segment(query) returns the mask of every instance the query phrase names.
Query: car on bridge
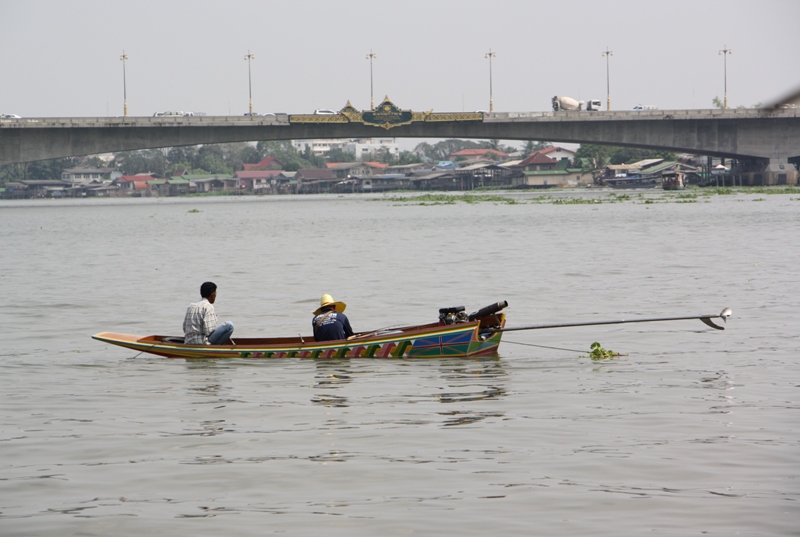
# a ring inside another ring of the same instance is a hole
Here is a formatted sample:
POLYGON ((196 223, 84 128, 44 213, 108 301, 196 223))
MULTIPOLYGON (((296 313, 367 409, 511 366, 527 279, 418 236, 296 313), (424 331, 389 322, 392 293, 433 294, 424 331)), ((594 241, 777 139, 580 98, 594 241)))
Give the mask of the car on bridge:
POLYGON ((168 111, 164 112, 156 112, 153 117, 181 117, 193 115, 191 112, 187 113, 180 111, 168 111))
POLYGON ((14 114, 2 114, 1 116, 0 114, 0 119, 21 119, 21 116, 14 114))
POLYGON ((657 110, 658 108, 657 106, 653 105, 647 105, 637 104, 637 105, 633 107, 633 110, 641 111, 642 110, 657 110))
POLYGON ((316 115, 336 115, 336 112, 332 110, 328 109, 318 109, 313 113, 316 115))

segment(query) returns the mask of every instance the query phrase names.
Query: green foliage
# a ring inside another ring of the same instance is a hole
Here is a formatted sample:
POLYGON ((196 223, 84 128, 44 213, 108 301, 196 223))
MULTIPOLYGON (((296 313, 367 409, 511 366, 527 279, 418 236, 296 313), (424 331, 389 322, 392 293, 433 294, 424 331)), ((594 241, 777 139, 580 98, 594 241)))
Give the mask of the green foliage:
POLYGON ((594 361, 598 361, 612 359, 616 357, 623 356, 622 354, 616 353, 614 351, 605 349, 601 346, 599 342, 593 342, 590 347, 589 357, 594 361))
POLYGON ((4 184, 7 182, 15 182, 26 179, 27 167, 27 163, 22 163, 20 164, 13 164, 2 166, 0 168, 0 182, 4 184))
POLYGON ((194 163, 196 159, 197 151, 197 146, 189 146, 185 147, 171 147, 167 152, 167 161, 170 166, 174 168, 184 167, 183 168, 191 169, 195 167, 194 163))
MULTIPOLYGON (((88 166, 98 168, 102 168, 106 167, 105 161, 96 156, 85 158, 83 163, 88 166)), ((69 167, 68 165, 63 167, 69 167)), ((66 160, 71 160, 69 159, 63 159, 66 160)), ((74 160, 76 159, 71 159, 74 160)))
POLYGON ((242 145, 237 152, 237 164, 234 168, 239 169, 238 163, 242 163, 255 164, 261 161, 262 157, 257 148, 250 144, 240 144, 242 145))
POLYGON ((487 202, 501 203, 511 205, 519 203, 514 198, 492 195, 475 195, 467 194, 459 195, 437 194, 427 194, 420 196, 410 196, 406 197, 396 196, 376 199, 376 201, 388 201, 427 206, 432 205, 448 205, 460 202, 471 204, 487 202))
POLYGON ((414 150, 414 154, 428 162, 436 162, 444 160, 449 160, 451 154, 466 149, 492 149, 491 142, 482 141, 478 142, 470 140, 452 139, 448 139, 438 142, 432 146, 426 142, 421 143, 416 146, 414 150))
POLYGON ((600 169, 610 164, 615 164, 630 163, 645 159, 655 158, 659 158, 667 160, 675 160, 676 156, 674 153, 667 151, 600 145, 596 144, 582 144, 575 154, 575 159, 586 159, 590 162, 593 169, 600 169))
POLYGON ((62 171, 67 168, 75 167, 81 163, 81 158, 70 157, 24 163, 12 164, 4 166, 0 166, 0 183, 21 181, 24 180, 56 180, 61 179, 62 171))
POLYGON ((116 154, 112 165, 121 170, 124 175, 134 175, 138 173, 155 173, 163 176, 166 172, 168 163, 164 151, 157 149, 149 149, 145 150, 125 152, 116 154))
POLYGON ((401 151, 398 157, 390 164, 395 165, 400 165, 415 164, 420 162, 420 161, 416 154, 410 151, 401 151))
POLYGON ((574 155, 574 159, 585 159, 589 161, 592 169, 599 169, 603 168, 610 163, 610 162, 614 147, 610 146, 594 144, 581 144, 581 145, 574 155))
POLYGON ((534 152, 542 150, 553 146, 550 142, 544 142, 532 141, 528 140, 522 150, 523 153, 527 156, 534 152))
POLYGON ((357 160, 355 154, 351 152, 345 151, 340 148, 333 148, 328 151, 327 156, 327 162, 334 162, 343 163, 356 162, 357 160))
POLYGON ((800 187, 787 186, 785 187, 741 187, 736 189, 737 192, 754 194, 753 193, 772 195, 781 194, 800 194, 800 187))
POLYGON ((378 162, 386 164, 393 164, 394 160, 395 160, 389 149, 385 147, 380 147, 371 152, 365 153, 362 154, 361 162, 378 162))
POLYGON ((324 166, 324 160, 315 156, 309 147, 302 155, 294 146, 291 141, 285 140, 279 141, 261 141, 257 143, 257 149, 264 157, 269 156, 276 158, 284 163, 284 170, 291 171, 296 171, 300 169, 315 168, 320 168, 324 166))
POLYGON ((208 171, 208 173, 219 174, 232 175, 233 171, 233 166, 228 165, 230 155, 226 151, 220 144, 213 144, 211 145, 204 145, 199 148, 196 162, 196 166, 208 171))
MULTIPOLYGON (((712 99, 712 103, 715 108, 722 109, 724 108, 724 103, 717 95, 712 99)), ((749 107, 754 109, 762 108, 764 103, 759 102, 749 107)), ((747 109, 748 107, 742 105, 738 105, 735 109, 747 109)))
MULTIPOLYGON (((557 205, 573 205, 592 204, 596 204, 603 203, 603 200, 595 198, 556 198, 551 201, 552 204, 557 205)), ((607 201, 614 201, 616 200, 610 199, 607 201)))
POLYGON ((177 170, 188 169, 192 173, 208 173, 232 175, 234 171, 242 169, 244 163, 258 163, 262 158, 258 148, 243 142, 223 144, 212 144, 197 146, 175 147, 160 149, 152 149, 117 153, 112 164, 117 167, 126 175, 151 172, 166 176, 170 175, 177 170))

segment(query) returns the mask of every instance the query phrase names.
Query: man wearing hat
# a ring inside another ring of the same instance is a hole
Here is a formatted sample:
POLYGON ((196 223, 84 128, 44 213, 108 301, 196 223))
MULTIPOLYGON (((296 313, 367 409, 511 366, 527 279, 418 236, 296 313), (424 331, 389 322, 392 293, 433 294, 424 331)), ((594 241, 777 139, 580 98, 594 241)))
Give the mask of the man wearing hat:
POLYGON ((336 302, 330 294, 324 294, 321 298, 320 303, 320 307, 313 312, 315 316, 312 321, 314 339, 319 342, 324 341, 350 339, 354 334, 348 319, 343 312, 346 308, 346 304, 342 302, 336 302))

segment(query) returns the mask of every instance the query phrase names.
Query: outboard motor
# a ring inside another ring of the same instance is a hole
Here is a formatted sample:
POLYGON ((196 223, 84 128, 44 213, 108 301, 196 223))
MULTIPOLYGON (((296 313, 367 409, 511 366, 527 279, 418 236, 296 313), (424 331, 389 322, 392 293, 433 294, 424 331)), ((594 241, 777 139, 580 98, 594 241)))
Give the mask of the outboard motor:
POLYGON ((494 314, 508 306, 507 301, 501 301, 480 309, 477 311, 467 315, 463 306, 444 308, 439 309, 439 325, 448 325, 468 322, 485 318, 494 314))
POLYGON ((493 314, 503 309, 508 306, 507 301, 502 301, 492 304, 472 313, 468 317, 468 321, 472 321, 474 320, 483 318, 493 314))
POLYGON ((464 306, 460 306, 456 307, 439 308, 439 325, 448 325, 467 322, 468 318, 464 306))

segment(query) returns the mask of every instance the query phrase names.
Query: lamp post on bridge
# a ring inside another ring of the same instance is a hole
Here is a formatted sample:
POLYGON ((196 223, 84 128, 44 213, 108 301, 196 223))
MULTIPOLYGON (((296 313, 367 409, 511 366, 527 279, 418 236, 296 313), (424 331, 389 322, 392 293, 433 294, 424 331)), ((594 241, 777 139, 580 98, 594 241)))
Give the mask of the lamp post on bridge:
POLYGON ((374 110, 373 85, 373 60, 377 58, 377 54, 372 51, 372 48, 369 54, 366 55, 366 59, 368 59, 370 63, 370 109, 374 110))
POLYGON ((607 45, 607 49, 601 55, 606 58, 607 68, 607 111, 611 111, 610 88, 610 75, 609 58, 613 55, 613 51, 610 51, 607 45))
POLYGON ((724 92, 723 109, 728 109, 727 83, 727 55, 732 54, 732 49, 727 49, 726 45, 725 48, 719 51, 719 55, 723 55, 724 61, 724 92))
POLYGON ((252 87, 251 78, 251 63, 250 65, 251 60, 255 59, 255 55, 248 50, 248 54, 244 56, 244 60, 248 61, 248 75, 249 97, 249 115, 252 119, 253 115, 252 87))
POLYGON ((492 58, 496 56, 496 53, 491 51, 491 47, 489 52, 485 54, 485 58, 489 59, 489 67, 490 97, 489 112, 493 112, 493 99, 492 76, 492 58))
POLYGON ((128 58, 128 56, 123 49, 123 54, 119 57, 123 64, 123 78, 124 100, 124 117, 128 116, 127 96, 126 89, 126 61, 128 58))

